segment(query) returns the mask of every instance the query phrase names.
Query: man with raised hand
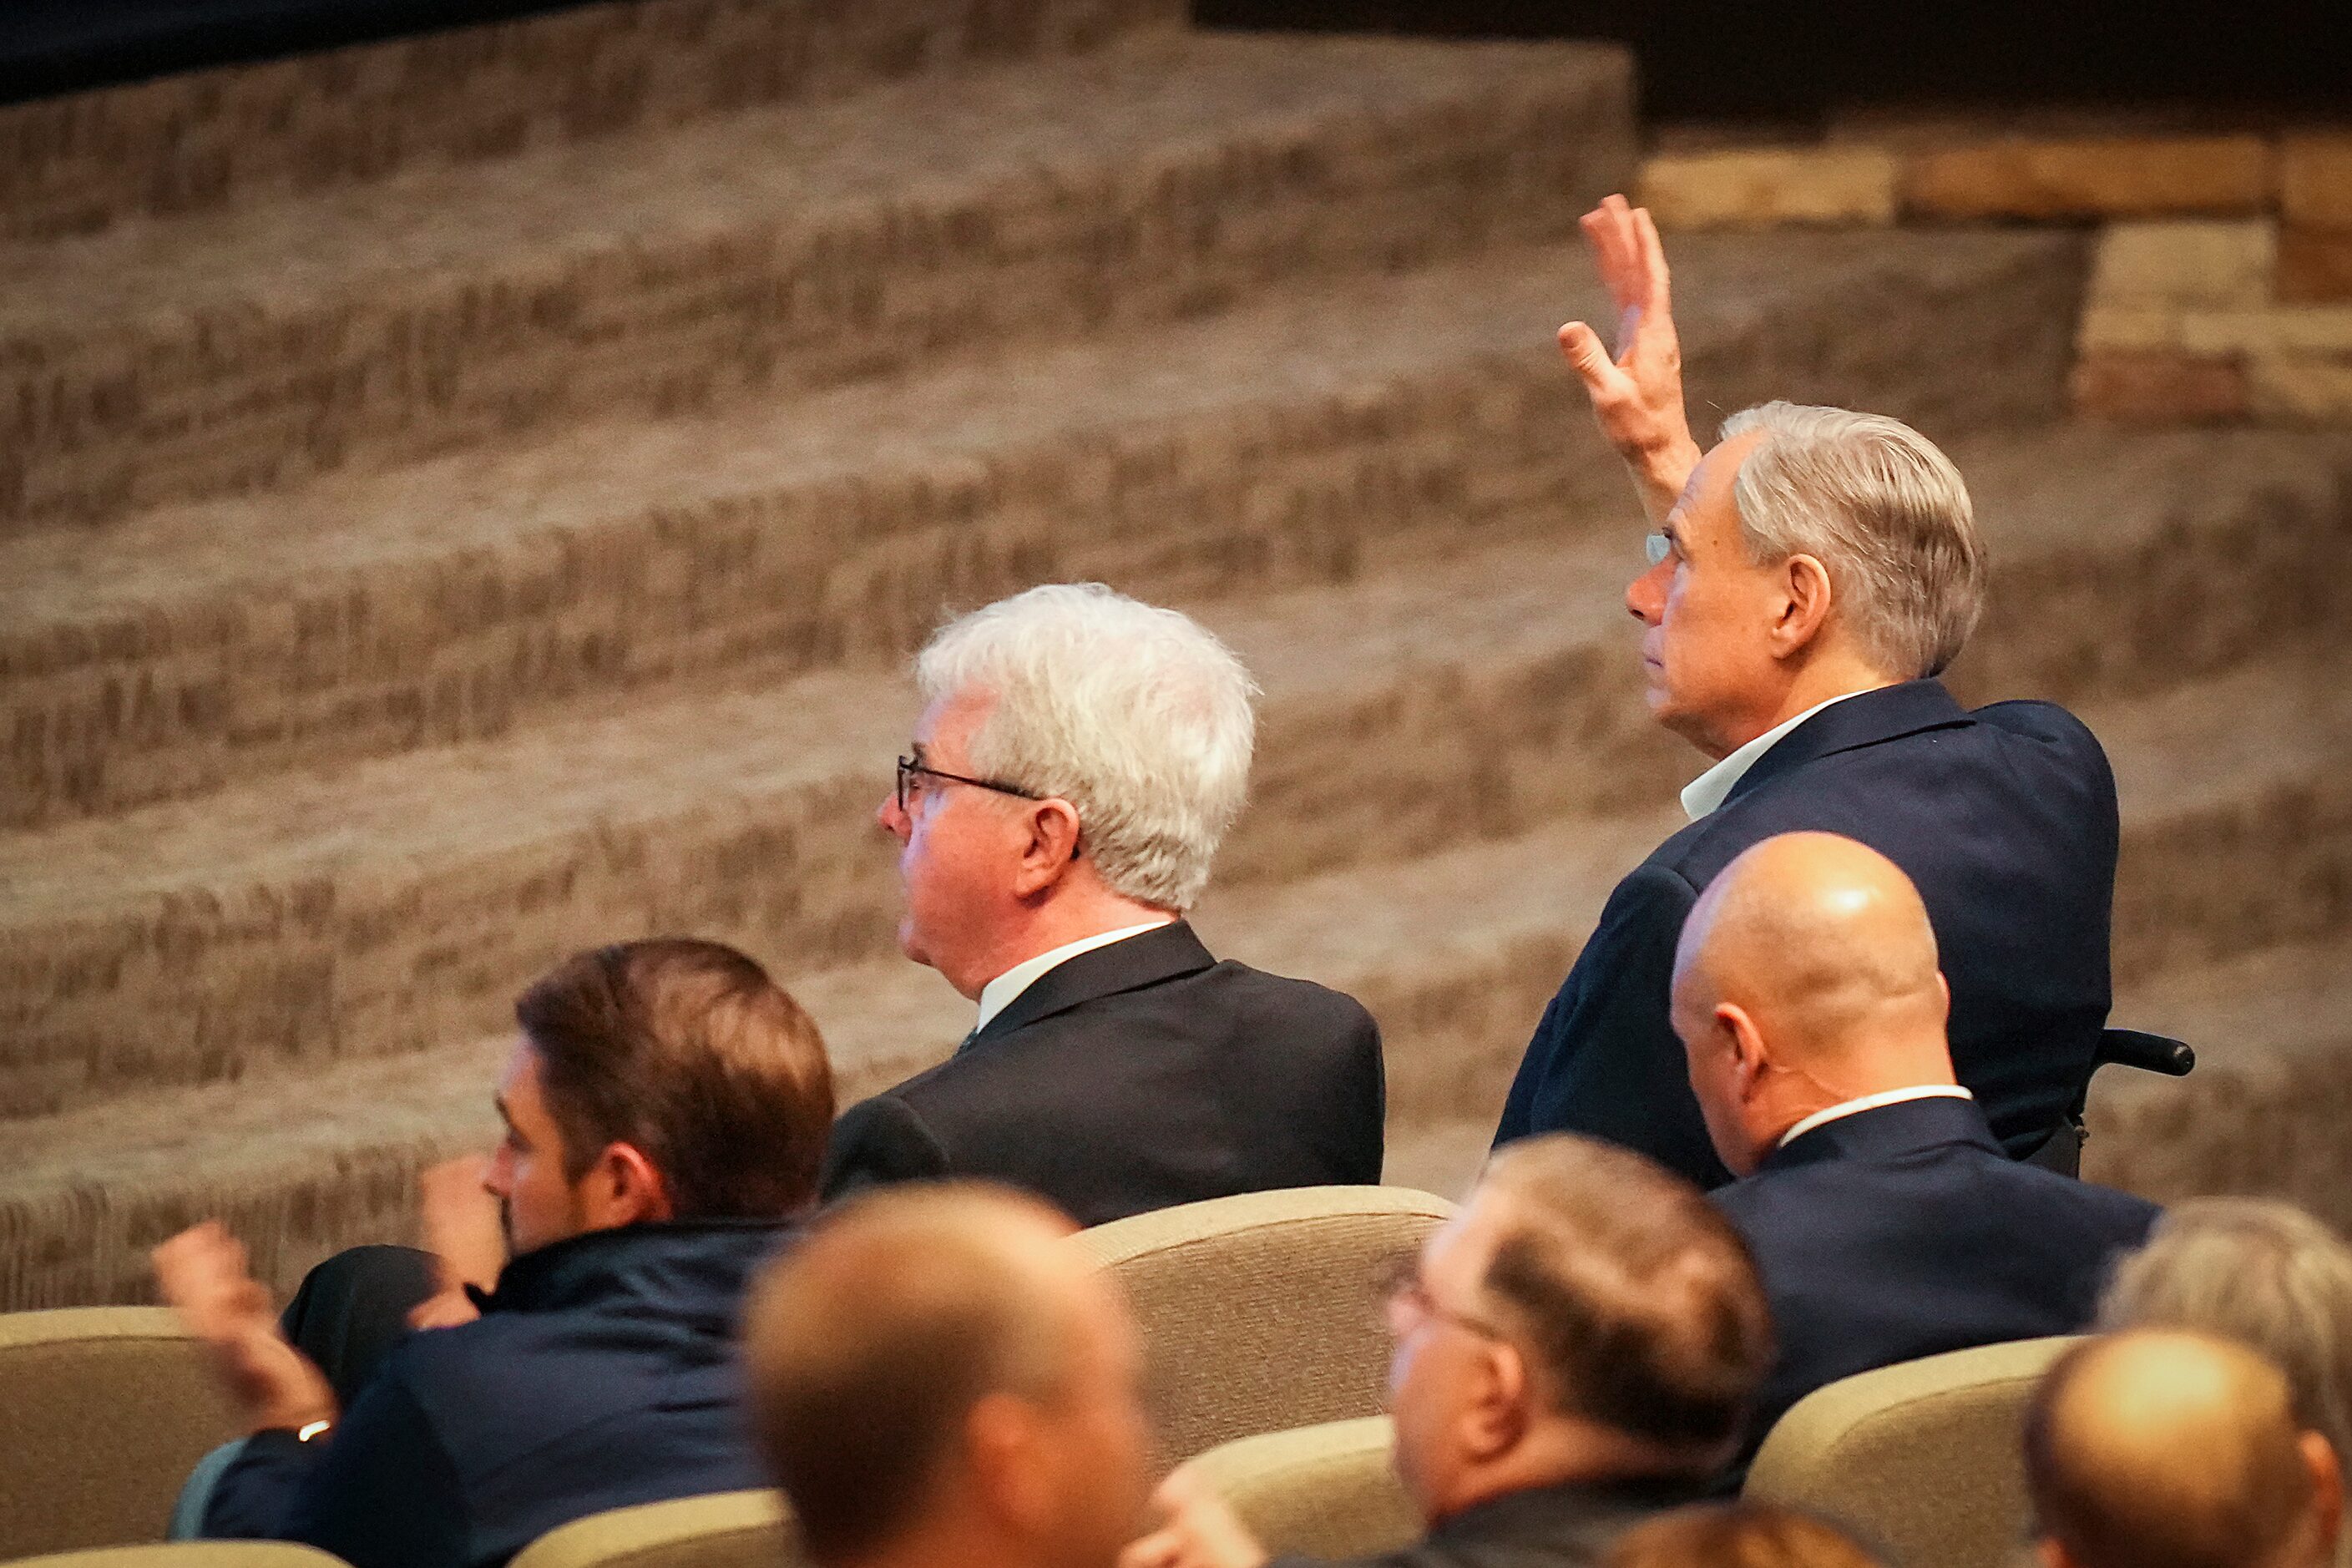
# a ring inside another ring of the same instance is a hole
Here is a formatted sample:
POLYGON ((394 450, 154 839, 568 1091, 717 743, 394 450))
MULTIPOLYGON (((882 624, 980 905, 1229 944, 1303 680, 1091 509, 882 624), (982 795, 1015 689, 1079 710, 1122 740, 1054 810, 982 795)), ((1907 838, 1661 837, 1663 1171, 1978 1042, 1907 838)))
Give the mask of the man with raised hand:
POLYGON ((1364 1009, 1346 994, 1212 956, 1183 917, 1205 888, 1215 849, 1244 801, 1254 742, 1254 682, 1233 654, 1191 618, 1088 584, 1040 586, 950 622, 919 654, 914 671, 924 708, 877 820, 897 838, 904 905, 899 944, 977 1005, 973 1028, 950 1059, 845 1111, 836 1128, 824 1181, 828 1198, 893 1181, 964 1176, 996 1180, 1040 1194, 1087 1226, 1187 1202, 1272 1188, 1379 1181, 1383 1159, 1384 1084, 1379 1030, 1364 1009))
POLYGON ((2144 1200, 2010 1159, 1993 1138, 1973 1094, 1957 1081, 1946 1039, 1947 991, 1927 913, 1912 884, 1891 860, 1854 840, 1817 832, 1769 838, 1735 859, 1700 897, 1682 933, 1673 978, 1673 1021, 1684 1042, 1688 1079, 1720 1159, 1739 1179, 1712 1194, 1755 1255, 1780 1334, 1780 1358, 1751 1419, 1749 1451, 1781 1414, 1812 1389, 1866 1370, 1971 1346, 2079 1331, 2091 1322, 2111 1263, 2144 1241, 2158 1212, 2144 1200))
POLYGON ((1714 449, 1701 454, 1685 420, 1665 260, 1649 216, 1613 196, 1583 223, 1622 319, 1614 359, 1584 322, 1564 326, 1559 338, 1652 521, 1651 564, 1629 586, 1653 715, 1712 762, 1681 795, 1690 822, 1622 879, 1529 1044, 1496 1131, 1498 1143, 1544 1130, 1584 1131, 1636 1148, 1710 1185, 1728 1179, 1709 1145, 1667 1016, 1668 982, 1677 934, 1699 893, 1744 848, 1780 833, 1812 828, 1870 844, 1907 873, 1929 910, 1952 994, 1951 1047, 1958 1072, 2011 1154, 2072 1154, 2068 1116, 2087 1080, 2110 1003, 2109 934, 2118 826, 2114 782, 2101 747, 2082 722, 2048 702, 2007 702, 1965 710, 1937 680, 1978 621, 1987 567, 1965 484, 1943 452, 1898 420, 1773 402, 1732 416, 1714 449))

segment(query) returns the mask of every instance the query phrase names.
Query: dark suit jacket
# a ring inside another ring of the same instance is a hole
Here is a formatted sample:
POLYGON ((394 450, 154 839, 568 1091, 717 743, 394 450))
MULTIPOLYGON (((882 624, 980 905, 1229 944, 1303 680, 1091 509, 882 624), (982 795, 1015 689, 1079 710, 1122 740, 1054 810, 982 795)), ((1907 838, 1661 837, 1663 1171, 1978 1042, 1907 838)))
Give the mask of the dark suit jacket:
POLYGON ((1384 1074, 1378 1026, 1350 996, 1213 958, 1182 921, 1071 958, 1037 979, 945 1062, 846 1110, 835 1126, 823 1184, 827 1199, 869 1185, 910 1179, 983 1176, 1045 1195, 1084 1226, 1202 1199, 1279 1187, 1379 1182, 1384 1149, 1384 1074))
POLYGON ((2032 1152, 2064 1118, 2087 1079, 2110 1004, 2109 937, 2118 826, 2114 780, 2100 745, 2080 721, 2047 702, 2006 702, 1964 711, 1937 681, 1920 680, 1851 697, 1812 716, 1764 753, 1716 811, 1675 833, 1616 887, 1593 933, 1537 1029, 1509 1096, 1496 1141, 1557 1130, 1588 1133, 1636 1149, 1711 1187, 1729 1179, 1710 1147, 1667 1015, 1672 960, 1682 925, 1700 891, 1745 848, 1786 831, 1823 830, 1853 837, 1887 856, 1916 884, 1932 921, 1951 995, 1950 1040, 1958 1079, 1975 1092, 1993 1130, 2013 1155, 2032 1152))
POLYGON ((2084 1330, 2115 1257, 2143 1243, 2158 1210, 2142 1199, 2011 1160, 1993 1139, 1979 1109, 1968 1100, 1944 1098, 1902 1102, 1849 1115, 1815 1128, 1770 1154, 1754 1175, 1716 1191, 1714 1200, 1748 1242, 1767 1292, 1780 1343, 1780 1359, 1759 1401, 1750 1447, 1790 1405, 1817 1387, 1857 1373, 1953 1350, 2084 1330))
MULTIPOLYGON (((1703 1488, 1685 1479, 1649 1479, 1604 1483, 1559 1485, 1508 1494, 1475 1506, 1439 1522, 1420 1543, 1359 1562, 1358 1568, 1572 1568, 1601 1563, 1618 1536, 1654 1515, 1701 1500, 1703 1488)), ((1305 1568, 1315 1560, 1288 1556, 1273 1559, 1284 1568, 1305 1568)))

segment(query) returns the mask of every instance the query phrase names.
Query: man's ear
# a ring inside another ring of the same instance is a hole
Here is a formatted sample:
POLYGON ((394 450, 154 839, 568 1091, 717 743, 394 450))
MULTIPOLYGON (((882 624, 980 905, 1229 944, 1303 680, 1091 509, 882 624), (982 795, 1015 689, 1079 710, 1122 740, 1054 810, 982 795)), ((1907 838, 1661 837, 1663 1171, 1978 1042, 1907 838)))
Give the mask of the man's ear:
POLYGON ((2055 1538, 2045 1534, 2038 1538, 2035 1543, 2036 1557, 2043 1568, 2079 1568, 2071 1555, 2055 1538))
POLYGON ((2332 1447, 2323 1434, 2312 1431, 2301 1434, 2299 1443, 2302 1458, 2314 1480, 2313 1516, 2322 1556, 2332 1561, 2335 1546, 2343 1527, 2344 1489, 2341 1468, 2332 1447))
POLYGON ((579 1184, 583 1221, 589 1229, 609 1229, 633 1224, 667 1221, 676 1217, 667 1182, 649 1158, 633 1144, 616 1142, 608 1145, 579 1184))
POLYGON ((1043 892, 1058 882, 1079 854, 1080 825, 1076 811, 1068 802, 1055 797, 1032 804, 1022 818, 1027 833, 1013 889, 1017 896, 1026 898, 1043 892))
POLYGON ((1752 1016, 1736 1003, 1722 1003, 1716 1007, 1714 1016, 1728 1042, 1734 1059, 1734 1083, 1743 1100, 1754 1093, 1773 1064, 1768 1046, 1752 1016))
POLYGON ((985 1506, 1025 1534, 1035 1535, 1045 1531, 1056 1504, 1049 1466, 1040 1462, 1041 1414, 1034 1405, 1006 1391, 985 1394, 967 1411, 963 1424, 963 1461, 973 1490, 985 1506))
POLYGON ((1775 657, 1785 658, 1797 655, 1814 643, 1826 624, 1832 607, 1833 595, 1828 572, 1817 556, 1801 553, 1790 556, 1781 566, 1784 604, 1769 636, 1775 657))
POLYGON ((1500 1341, 1486 1344, 1477 1387, 1459 1415, 1465 1451, 1481 1461, 1490 1461, 1510 1452, 1522 1442, 1532 1421, 1530 1403, 1533 1394, 1526 1362, 1515 1345, 1500 1341))

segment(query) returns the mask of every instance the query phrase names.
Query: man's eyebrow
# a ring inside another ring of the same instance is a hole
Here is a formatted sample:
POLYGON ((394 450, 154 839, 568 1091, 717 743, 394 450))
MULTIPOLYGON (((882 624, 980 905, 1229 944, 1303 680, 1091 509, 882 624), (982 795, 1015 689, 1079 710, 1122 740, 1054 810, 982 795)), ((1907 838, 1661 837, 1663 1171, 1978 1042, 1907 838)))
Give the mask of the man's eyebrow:
POLYGON ((501 1121, 509 1131, 516 1131, 515 1124, 505 1095, 501 1092, 494 1095, 494 1106, 501 1121))
POLYGON ((927 759, 927 747, 924 742, 918 741, 910 741, 908 744, 909 755, 919 763, 925 763, 927 759))

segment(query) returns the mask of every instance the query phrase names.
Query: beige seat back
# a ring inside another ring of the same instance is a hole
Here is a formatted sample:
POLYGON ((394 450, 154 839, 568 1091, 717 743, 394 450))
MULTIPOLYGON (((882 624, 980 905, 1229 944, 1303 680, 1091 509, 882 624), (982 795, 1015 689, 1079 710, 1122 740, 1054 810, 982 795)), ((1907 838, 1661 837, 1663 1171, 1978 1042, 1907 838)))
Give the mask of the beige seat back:
POLYGON ((781 1495, 771 1489, 753 1489, 622 1508, 594 1514, 551 1531, 513 1558, 510 1568, 791 1568, 803 1563, 781 1495))
POLYGON ((1885 1549, 1895 1560, 1919 1568, 1999 1568, 2012 1559, 2024 1537, 2029 1513, 2022 1467, 2021 1424, 2025 1406, 2046 1369, 2074 1339, 2053 1337, 1981 1347, 1929 1357, 1853 1376, 1817 1390, 1791 1408, 1769 1433, 1745 1483, 1748 1495, 1804 1507, 1849 1523, 1885 1549))
POLYGON ((112 1307, 0 1314, 0 1559, 84 1548, 161 1541, 175 1500, 193 1466, 206 1451, 241 1434, 236 1416, 204 1352, 166 1309, 112 1307))
POLYGON ((43 1555, 0 1564, 0 1568, 345 1568, 341 1559, 308 1546, 275 1542, 220 1541, 127 1545, 43 1555))
POLYGON ((1417 1540, 1423 1531, 1414 1506, 1397 1478, 1392 1462, 1394 1431, 1388 1416, 1370 1416, 1237 1439, 1201 1454, 1191 1465, 1213 1490, 1229 1503, 1255 1537, 1277 1556, 1294 1554, 1326 1560, 1364 1559, 1395 1551, 1417 1540))
POLYGON ((1453 1205, 1434 1195, 1402 1187, 1330 1186, 1258 1193, 1183 1205, 1101 1225, 1081 1233, 1075 1241, 1119 1279, 1140 1321, 1150 1362, 1157 1429, 1169 1458, 1181 1460, 1236 1437, 1380 1413, 1390 1348, 1378 1311, 1376 1283, 1383 1267, 1412 1252, 1453 1213, 1453 1205))

